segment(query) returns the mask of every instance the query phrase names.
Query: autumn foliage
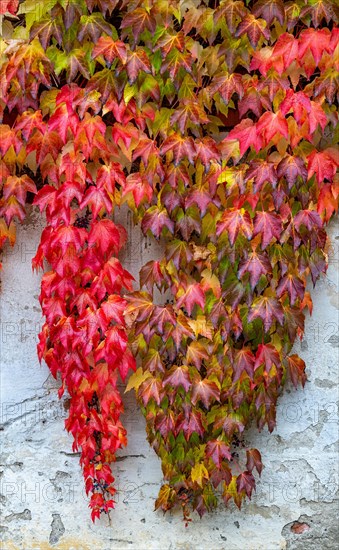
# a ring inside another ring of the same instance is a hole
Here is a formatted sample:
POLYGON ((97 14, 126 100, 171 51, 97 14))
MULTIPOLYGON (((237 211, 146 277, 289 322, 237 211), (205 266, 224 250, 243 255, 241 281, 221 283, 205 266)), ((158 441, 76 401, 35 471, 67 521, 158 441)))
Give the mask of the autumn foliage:
POLYGON ((137 368, 129 379, 127 389, 134 388, 147 424, 147 439, 161 459, 164 479, 155 507, 165 511, 180 503, 186 520, 192 508, 201 515, 216 506, 219 493, 227 505, 232 498, 238 507, 255 489, 255 471, 260 475, 263 466, 259 450, 243 447, 242 434, 254 421, 259 429, 275 427, 277 398, 288 376, 295 386, 306 383, 305 362, 291 350, 295 339, 304 335, 305 309, 312 311, 312 299, 306 288, 309 276, 314 284, 327 267, 325 225, 338 210, 338 165, 339 8, 335 0, 183 0, 60 0, 0 2, 3 31, 1 46, 1 162, 0 245, 15 241, 15 220, 23 221, 26 203, 33 200, 47 220, 32 267, 44 269, 40 298, 45 321, 37 351, 61 382, 60 397, 66 389, 71 401, 66 427, 74 438, 74 449, 79 449, 93 520, 114 506, 114 478, 110 466, 117 450, 126 444, 126 431, 120 421, 123 406, 116 382, 137 368), (117 259, 127 237, 124 228, 114 223, 114 210, 124 202, 132 209, 143 231, 163 243, 163 258, 146 263, 140 271, 140 288, 132 287, 132 278, 117 259))

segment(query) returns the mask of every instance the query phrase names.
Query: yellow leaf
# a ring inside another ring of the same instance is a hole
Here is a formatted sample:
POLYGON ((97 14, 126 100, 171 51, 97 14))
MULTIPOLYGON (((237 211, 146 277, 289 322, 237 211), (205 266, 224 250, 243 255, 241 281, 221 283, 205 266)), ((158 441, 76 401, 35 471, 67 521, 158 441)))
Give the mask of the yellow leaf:
POLYGON ((150 372, 143 372, 141 367, 139 367, 136 371, 136 372, 131 375, 128 381, 125 391, 125 393, 131 390, 131 389, 135 389, 137 390, 144 381, 148 378, 152 376, 150 372))
POLYGON ((206 321, 205 317, 201 315, 199 315, 196 320, 192 319, 189 319, 188 322, 189 325, 194 332, 196 337, 197 337, 199 333, 201 335, 211 340, 213 336, 213 325, 210 321, 206 321))
POLYGON ((191 473, 191 478, 193 482, 197 482, 202 488, 203 485, 203 478, 208 479, 209 479, 209 475, 207 470, 203 463, 198 463, 192 468, 191 473))

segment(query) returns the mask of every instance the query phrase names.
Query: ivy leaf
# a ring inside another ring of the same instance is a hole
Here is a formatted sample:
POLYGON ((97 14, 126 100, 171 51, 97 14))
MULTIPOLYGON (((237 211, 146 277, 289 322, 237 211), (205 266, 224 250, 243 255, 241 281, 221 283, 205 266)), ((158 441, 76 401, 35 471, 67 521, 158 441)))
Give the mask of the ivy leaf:
POLYGON ((319 184, 325 180, 332 182, 335 174, 339 165, 339 160, 337 154, 332 153, 332 150, 328 149, 320 152, 314 151, 309 155, 308 160, 308 176, 309 180, 315 173, 319 184))
POLYGON ((280 239, 282 231, 282 222, 280 217, 276 214, 262 211, 263 212, 258 211, 255 216, 254 221, 253 232, 253 236, 260 234, 261 236, 261 248, 264 250, 271 242, 273 238, 280 239))
POLYGON ((82 15, 80 21, 79 29, 77 37, 80 42, 83 42, 84 36, 89 37, 96 47, 98 46, 98 42, 104 37, 100 36, 104 33, 109 36, 112 34, 113 29, 110 24, 106 21, 101 13, 95 13, 95 12, 88 15, 82 15))
POLYGON ((202 402, 207 409, 213 401, 220 401, 220 391, 217 385, 213 382, 207 379, 205 379, 198 382, 195 382, 192 387, 192 395, 191 399, 194 406, 198 401, 202 401, 202 402))
POLYGON ((255 481, 254 477, 251 472, 247 471, 245 471, 237 476, 236 480, 236 484, 238 492, 241 493, 242 491, 246 491, 245 492, 250 499, 251 497, 253 489, 255 489, 255 481))
POLYGON ((303 160, 301 157, 290 155, 286 155, 279 163, 277 166, 277 173, 279 178, 284 177, 289 185, 289 190, 297 182, 298 176, 305 182, 307 178, 307 169, 303 160))
POLYGON ((145 201, 150 202, 153 193, 150 185, 146 177, 142 177, 141 175, 137 173, 127 175, 126 182, 123 187, 123 198, 131 192, 136 206, 139 207, 141 203, 145 201))
POLYGON ((125 311, 125 317, 129 322, 130 326, 136 319, 140 322, 142 322, 149 318, 153 311, 155 306, 154 307, 153 302, 151 296, 147 293, 142 291, 143 292, 135 292, 131 295, 127 295, 126 298, 128 304, 125 311))
POLYGON ((306 366, 304 361, 296 354, 287 357, 286 360, 287 366, 292 382, 296 388, 299 382, 304 386, 306 381, 306 377, 305 370, 306 366))
POLYGON ((244 430, 245 426, 243 422, 242 423, 241 418, 237 413, 232 414, 228 414, 221 411, 220 418, 217 418, 214 425, 215 429, 219 429, 222 428, 228 438, 232 438, 233 434, 237 433, 241 434, 244 430))
POLYGON ((127 61, 127 51, 126 44, 119 40, 115 40, 109 36, 101 36, 96 43, 93 49, 92 54, 92 58, 94 59, 101 55, 102 55, 109 64, 112 64, 115 59, 117 58, 125 65, 127 61))
POLYGON ((249 240, 252 236, 253 231, 252 222, 249 213, 243 209, 239 210, 235 209, 233 210, 229 210, 224 212, 221 219, 217 224, 217 228, 216 232, 219 237, 223 232, 227 232, 231 246, 233 246, 236 239, 239 233, 240 232, 246 236, 249 240))
POLYGON ((174 163, 177 166, 181 160, 186 157, 193 166, 196 151, 193 139, 190 137, 183 137, 176 133, 174 133, 164 141, 161 147, 160 151, 161 155, 165 154, 169 151, 173 151, 174 163))
POLYGON ((179 265, 185 265, 192 260, 193 255, 189 246, 186 242, 178 239, 173 238, 167 245, 165 255, 168 262, 172 260, 176 268, 179 269, 179 265))
POLYGON ((145 52, 142 48, 138 48, 134 51, 128 52, 127 57, 126 69, 128 75, 129 83, 132 84, 136 81, 140 71, 147 73, 151 73, 151 65, 148 57, 145 52))
POLYGON ((189 100, 183 100, 181 105, 172 115, 170 121, 172 125, 176 123, 181 133, 184 134, 186 129, 192 124, 196 125, 201 124, 208 123, 209 119, 201 105, 197 101, 189 100))
POLYGON ((250 348, 248 347, 243 347, 243 348, 235 352, 233 366, 234 370, 233 379, 233 383, 240 379, 243 372, 246 372, 251 379, 253 378, 253 373, 255 358, 250 348))
POLYGON ((264 326, 265 332, 269 332, 269 331, 275 319, 281 324, 283 324, 284 318, 284 313, 281 305, 278 300, 272 297, 260 296, 254 300, 252 307, 248 315, 248 321, 251 322, 257 318, 261 318, 263 322, 264 326))
POLYGON ((259 281, 261 275, 265 275, 268 273, 272 273, 272 267, 268 257, 266 254, 257 254, 254 250, 246 259, 242 259, 239 264, 238 276, 241 278, 247 271, 250 275, 250 283, 252 290, 253 290, 259 281))
POLYGON ((324 217, 325 221, 328 222, 331 218, 333 214, 338 212, 338 206, 339 208, 338 199, 338 190, 332 185, 328 184, 323 186, 320 192, 318 199, 317 206, 317 210, 320 215, 324 217))
POLYGON ((286 291, 289 296, 291 305, 292 304, 293 306, 298 298, 302 300, 305 290, 305 284, 300 278, 295 275, 287 274, 281 279, 277 288, 277 296, 280 298, 286 291))
POLYGON ((268 40, 270 36, 270 32, 266 27, 266 23, 263 19, 258 19, 252 14, 248 13, 241 22, 236 30, 235 35, 237 38, 246 33, 253 48, 255 48, 257 45, 261 36, 268 40))
POLYGON ((145 407, 149 403, 150 399, 154 399, 154 400, 159 406, 161 401, 163 392, 162 387, 160 380, 152 376, 149 376, 143 381, 138 390, 138 394, 142 400, 145 407))
POLYGON ((203 436, 205 431, 206 425, 203 414, 199 410, 191 409, 188 415, 183 422, 179 425, 177 429, 183 429, 184 436, 187 442, 193 434, 197 433, 201 437, 203 436))
POLYGON ((280 134, 288 140, 289 138, 289 133, 287 121, 286 119, 280 111, 276 112, 278 113, 265 112, 258 121, 256 127, 258 134, 266 136, 264 141, 266 145, 278 134, 280 134))
POLYGON ((160 261, 151 260, 142 267, 140 271, 140 287, 145 286, 150 294, 153 292, 153 286, 156 285, 160 287, 163 282, 163 276, 160 265, 160 261))
MULTIPOLYGON (((22 135, 26 141, 28 141, 35 128, 42 134, 44 134, 47 126, 43 119, 42 114, 40 109, 36 111, 28 111, 24 112, 21 116, 17 118, 15 126, 15 131, 21 130, 22 135)), ((15 139, 13 133, 13 140, 15 145, 15 139)), ((4 140, 6 136, 2 134, 4 140)))
POLYGON ((267 25, 271 25, 275 18, 278 20, 281 26, 283 25, 285 18, 285 11, 284 4, 283 0, 260 0, 253 6, 253 14, 257 17, 261 17, 267 21, 267 25))
POLYGON ((151 319, 151 325, 156 326, 159 333, 163 335, 164 329, 164 325, 169 324, 172 326, 174 325, 176 320, 173 308, 170 304, 164 307, 156 306, 153 312, 151 319))
POLYGON ((174 231, 174 223, 169 217, 165 209, 160 210, 158 206, 151 206, 146 212, 143 218, 141 226, 143 232, 146 234, 147 231, 151 231, 156 238, 159 238, 161 234, 164 227, 166 227, 173 235, 174 231))
POLYGON ((51 155, 55 161, 60 151, 63 144, 62 140, 58 133, 54 131, 49 131, 51 132, 47 132, 43 135, 39 132, 33 133, 29 140, 27 144, 26 151, 28 155, 31 152, 36 151, 36 160, 39 165, 44 160, 47 155, 51 155))
POLYGON ((225 74, 219 75, 215 75, 209 88, 209 93, 213 96, 216 92, 220 92, 219 93, 226 104, 230 103, 230 100, 235 92, 241 100, 244 94, 244 87, 241 75, 234 73, 231 74, 225 74))
POLYGON ((107 219, 103 219, 96 222, 91 229, 89 234, 88 241, 88 246, 96 245, 102 254, 104 254, 110 249, 115 249, 119 250, 120 246, 120 235, 119 231, 117 227, 111 220, 107 219))
POLYGON ((269 344, 259 344, 256 354, 255 362, 254 366, 254 370, 257 370, 261 365, 265 365, 265 370, 268 375, 273 365, 279 368, 281 364, 281 358, 279 353, 273 345, 269 344))
POLYGON ((204 465, 203 463, 196 463, 192 469, 191 472, 191 477, 192 481, 197 483, 200 487, 203 487, 203 480, 205 479, 209 480, 209 475, 208 471, 204 465))
POLYGON ((322 222, 318 212, 311 210, 301 210, 294 216, 293 223, 297 230, 300 230, 300 228, 303 224, 309 231, 315 227, 320 228, 322 227, 322 222))
POLYGON ((178 366, 174 365, 166 374, 164 378, 164 384, 171 386, 175 388, 182 386, 187 393, 192 384, 191 383, 187 366, 178 366))
POLYGON ((229 29, 232 34, 235 32, 237 23, 245 17, 248 11, 245 9, 244 2, 237 0, 226 0, 219 4, 214 13, 214 21, 217 23, 221 18, 225 17, 229 29))
POLYGON ((184 289, 183 293, 180 293, 176 303, 177 308, 184 306, 187 311, 188 315, 191 315, 193 309, 195 305, 198 305, 203 311, 205 306, 205 294, 199 283, 195 283, 189 284, 184 289))
POLYGON ((139 367, 129 378, 126 386, 125 393, 129 392, 132 389, 138 390, 142 383, 146 380, 151 377, 151 376, 150 372, 145 371, 144 373, 141 367, 139 367))
POLYGON ((32 26, 30 30, 30 40, 32 40, 36 37, 39 37, 40 42, 45 51, 52 37, 54 37, 60 46, 62 42, 63 32, 63 26, 59 20, 55 19, 51 19, 48 17, 35 22, 32 26))
POLYGON ((156 27, 156 21, 153 15, 149 11, 149 10, 143 7, 138 7, 125 15, 121 23, 121 29, 131 28, 132 32, 135 42, 137 42, 141 33, 147 29, 153 34, 154 34, 156 27))
POLYGON ((315 61, 316 65, 318 65, 325 51, 330 51, 330 33, 329 29, 325 28, 318 30, 311 28, 303 30, 300 34, 299 39, 299 45, 298 56, 301 60, 305 56, 306 52, 310 50, 315 61))
POLYGON ((256 449, 253 448, 246 451, 247 460, 246 465, 247 470, 251 473, 255 467, 258 472, 260 476, 263 468, 260 452, 256 449))
POLYGON ((202 164, 207 168, 209 167, 211 161, 214 160, 219 161, 220 153, 214 140, 207 136, 201 139, 195 141, 196 154, 196 158, 201 160, 202 164))
POLYGON ((207 349, 203 344, 198 341, 194 341, 187 347, 187 362, 193 364, 200 370, 202 362, 209 359, 209 355, 207 349))
POLYGON ((309 5, 304 6, 301 12, 301 15, 304 16, 311 13, 312 21, 314 26, 318 27, 324 18, 328 24, 335 16, 337 21, 339 18, 339 9, 336 3, 332 0, 320 0, 316 2, 313 2, 309 5))
POLYGON ((37 193, 36 185, 30 177, 26 175, 21 176, 8 176, 5 181, 2 191, 3 195, 3 199, 8 199, 13 195, 21 205, 25 207, 27 192, 37 193))
POLYGON ((247 181, 253 178, 256 184, 253 187, 253 192, 256 193, 260 190, 265 182, 269 182, 274 189, 278 181, 278 175, 274 165, 274 163, 272 163, 260 160, 252 160, 246 174, 246 181, 247 181))
POLYGON ((162 485, 161 489, 160 489, 158 498, 156 499, 155 506, 155 510, 161 508, 164 512, 168 510, 172 507, 172 502, 175 496, 175 490, 172 488, 167 484, 163 485, 162 485))
POLYGON ((178 73, 181 68, 187 73, 192 74, 191 61, 191 57, 188 53, 184 52, 180 52, 178 49, 174 48, 168 54, 163 62, 161 66, 160 73, 163 74, 167 71, 169 72, 169 76, 173 82, 176 78, 178 73))
POLYGON ((219 470, 222 464, 223 459, 230 461, 232 460, 232 455, 231 455, 229 446, 222 441, 218 440, 209 440, 206 446, 205 452, 207 457, 211 458, 219 470))
POLYGON ((261 133, 257 132, 257 127, 250 118, 246 118, 241 121, 235 128, 230 131, 228 135, 223 142, 227 142, 231 140, 237 139, 239 142, 240 151, 240 155, 243 156, 247 149, 253 145, 256 152, 258 153, 261 148, 263 143, 261 133))
POLYGON ((0 5, 0 14, 6 14, 7 12, 13 15, 15 15, 18 9, 19 1, 20 0, 2 0, 1 4, 0 5))
POLYGON ((101 210, 105 210, 109 213, 111 212, 113 207, 112 200, 109 196, 104 188, 98 188, 95 186, 90 186, 85 195, 80 205, 82 209, 88 206, 90 206, 93 217, 96 218, 101 210))

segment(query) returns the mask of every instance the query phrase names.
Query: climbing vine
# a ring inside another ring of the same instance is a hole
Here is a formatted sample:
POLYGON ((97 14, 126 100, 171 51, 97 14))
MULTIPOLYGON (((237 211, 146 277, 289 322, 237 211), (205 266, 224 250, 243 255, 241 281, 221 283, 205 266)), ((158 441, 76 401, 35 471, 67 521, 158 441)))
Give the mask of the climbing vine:
POLYGON ((179 503, 187 520, 191 509, 202 515, 216 506, 219 493, 226 504, 232 498, 238 507, 255 489, 255 471, 260 474, 263 466, 259 449, 245 448, 241 434, 254 421, 259 429, 275 427, 277 399, 288 376, 295 386, 306 383, 305 362, 292 351, 293 342, 304 333, 305 309, 312 311, 312 299, 306 288, 309 276, 314 284, 327 267, 325 225, 338 210, 338 144, 339 9, 335 0, 211 0, 97 0, 10 1, 1 3, 1 143, 0 245, 15 241, 14 219, 24 220, 26 202, 37 204, 47 221, 32 267, 44 269, 40 298, 45 323, 40 334, 39 356, 61 380, 60 397, 66 389, 71 401, 66 427, 74 436, 74 449, 79 449, 93 520, 114 506, 114 478, 110 466, 118 449, 126 443, 126 431, 119 420, 124 407, 116 385, 119 374, 124 382, 130 369, 137 371, 129 378, 127 389, 134 388, 146 421, 148 440, 161 459, 164 479, 155 507, 166 511, 179 503), (147 263, 140 271, 140 290, 133 290, 131 276, 117 259, 127 237, 124 228, 114 223, 114 210, 126 202, 144 231, 163 243, 163 257, 147 263))

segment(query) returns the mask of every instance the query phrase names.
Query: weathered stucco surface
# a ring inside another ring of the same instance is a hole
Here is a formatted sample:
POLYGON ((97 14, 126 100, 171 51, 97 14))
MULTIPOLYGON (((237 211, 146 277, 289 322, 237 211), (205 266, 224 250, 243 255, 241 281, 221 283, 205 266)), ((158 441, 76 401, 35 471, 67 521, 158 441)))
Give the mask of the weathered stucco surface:
MULTIPOLYGON (((93 525, 90 520, 77 454, 71 453, 72 440, 62 427, 67 413, 63 403, 57 399, 57 383, 49 374, 47 367, 38 365, 35 348, 38 330, 42 320, 38 301, 39 276, 31 272, 31 263, 41 230, 41 220, 33 209, 24 225, 19 229, 16 248, 4 252, 0 311, 1 349, 1 444, 0 493, 2 550, 40 550, 53 548, 63 550, 156 549, 180 550, 213 549, 238 550, 263 549, 323 550, 337 548, 338 530, 338 284, 339 243, 338 228, 333 221, 330 230, 332 246, 329 252, 330 268, 313 292, 314 315, 308 319, 304 341, 296 345, 296 350, 307 363, 308 381, 304 390, 287 387, 278 405, 277 429, 270 436, 265 430, 260 434, 254 429, 247 433, 246 442, 260 449, 265 466, 253 500, 244 506, 241 512, 231 506, 227 512, 224 507, 202 519, 194 517, 190 526, 185 528, 180 513, 169 514, 155 513, 153 509, 161 479, 160 463, 145 439, 144 422, 131 395, 126 396, 125 424, 129 432, 129 446, 120 455, 115 466, 116 482, 119 492, 111 527, 105 519, 93 525)), ((132 230, 132 219, 121 215, 130 230, 130 243, 124 254, 124 265, 137 276, 139 266, 158 254, 155 246, 141 237, 138 228, 132 230)))

